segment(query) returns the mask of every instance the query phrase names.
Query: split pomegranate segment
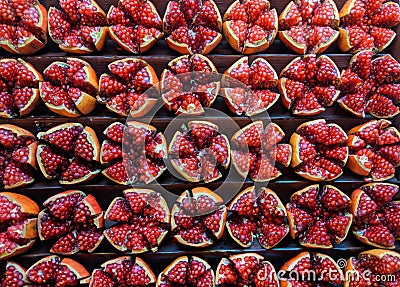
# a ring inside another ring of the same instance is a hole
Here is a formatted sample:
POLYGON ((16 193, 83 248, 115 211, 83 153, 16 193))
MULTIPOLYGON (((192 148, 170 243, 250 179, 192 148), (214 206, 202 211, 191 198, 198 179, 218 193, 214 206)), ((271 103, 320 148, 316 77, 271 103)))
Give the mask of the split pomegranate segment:
POLYGON ((86 54, 102 50, 107 39, 108 31, 107 22, 107 18, 104 12, 98 4, 93 0, 58 0, 58 3, 61 8, 61 10, 55 7, 50 7, 48 14, 49 19, 48 24, 49 34, 52 40, 58 45, 60 49, 66 52, 80 54, 86 54))
POLYGON ((280 285, 283 286, 301 287, 322 286, 339 286, 343 284, 342 282, 344 277, 343 272, 334 259, 327 255, 320 253, 315 253, 303 252, 291 259, 282 266, 280 273, 286 275, 280 277, 280 285))
POLYGON ((229 7, 224 15, 223 32, 231 47, 237 51, 244 54, 252 54, 264 51, 273 43, 278 31, 278 16, 275 8, 270 10, 270 2, 266 0, 247 0, 243 1, 235 0, 229 7))
POLYGON ((390 45, 396 36, 396 32, 391 29, 400 24, 400 9, 399 4, 394 1, 380 0, 347 0, 340 12, 341 27, 339 28, 340 34, 338 44, 341 51, 354 53, 365 50, 376 52, 380 52, 390 45))
POLYGON ((167 204, 162 195, 152 190, 146 189, 128 189, 123 192, 124 197, 118 197, 114 199, 108 208, 105 214, 105 219, 116 223, 104 231, 104 235, 115 248, 121 251, 130 251, 133 253, 142 253, 150 250, 155 252, 167 234, 167 225, 170 221, 170 212, 167 204))
POLYGON ((37 162, 35 156, 38 144, 33 134, 26 130, 17 126, 9 124, 0 124, 0 187, 7 189, 15 188, 27 185, 33 182, 35 178, 35 171, 37 167, 37 162))
POLYGON ((55 61, 44 70, 45 81, 39 83, 40 95, 42 99, 50 110, 60 115, 68 117, 76 117, 88 114, 96 107, 96 100, 95 96, 98 88, 98 80, 95 72, 89 63, 77 58, 67 58, 66 62, 55 61))
POLYGON ((220 239, 223 235, 227 214, 227 209, 223 202, 222 198, 208 189, 203 187, 198 187, 191 190, 192 191, 187 190, 178 198, 171 211, 171 229, 174 234, 175 239, 181 244, 194 247, 204 247, 212 245, 216 239, 220 239))
POLYGON ((260 287, 266 286, 271 287, 279 287, 279 281, 274 267, 270 262, 265 260, 264 257, 256 253, 244 253, 232 255, 228 258, 222 258, 216 270, 216 286, 237 286, 260 287))
POLYGON ((291 50, 299 54, 316 54, 324 52, 328 48, 337 40, 339 33, 337 30, 339 25, 339 14, 334 0, 296 0, 290 2, 279 16, 279 36, 282 42, 291 50))
POLYGON ((50 252, 58 254, 69 255, 82 251, 93 252, 100 244, 103 238, 102 229, 104 224, 103 213, 95 197, 91 195, 87 195, 83 192, 78 190, 68 190, 51 197, 46 200, 43 204, 46 208, 41 211, 38 218, 38 224, 39 236, 41 240, 48 240, 52 239, 56 241, 51 247, 50 252))
POLYGON ((339 244, 345 239, 347 235, 353 220, 353 216, 350 212, 350 198, 334 186, 326 185, 321 187, 316 183, 294 193, 291 197, 289 202, 286 207, 287 211, 290 230, 293 239, 300 238, 300 244, 308 248, 332 248, 334 244, 339 244))
POLYGON ((256 189, 252 186, 240 192, 233 200, 227 208, 231 212, 226 223, 226 227, 231 237, 241 246, 246 248, 250 247, 253 242, 254 237, 257 237, 259 244, 266 249, 274 248, 289 232, 289 227, 286 220, 287 213, 284 206, 275 192, 267 188, 261 188, 257 194, 256 189))
POLYGON ((125 59, 112 62, 107 66, 111 73, 112 74, 102 74, 99 81, 99 91, 100 95, 97 98, 100 103, 105 104, 108 109, 122 116, 141 117, 147 114, 154 106, 157 102, 157 99, 149 97, 149 93, 145 93, 159 81, 153 67, 143 60, 135 58, 125 58, 125 59))
POLYGON ((228 107, 234 114, 239 115, 253 116, 261 113, 269 109, 278 99, 280 95, 270 90, 277 86, 278 81, 278 77, 275 71, 268 61, 262 58, 257 58, 249 65, 249 57, 242 57, 223 73, 228 77, 223 78, 223 83, 222 94, 228 107), (232 80, 232 78, 241 82, 241 83, 232 80))
POLYGON ((392 127, 390 121, 381 119, 383 120, 373 120, 353 128, 348 132, 349 138, 347 142, 350 152, 348 166, 353 172, 374 181, 384 181, 394 177, 396 168, 400 166, 400 133, 396 127, 392 127))
POLYGON ((231 155, 233 164, 237 172, 245 179, 248 175, 254 182, 264 182, 275 179, 283 173, 274 165, 277 163, 283 166, 287 166, 291 163, 292 147, 288 144, 279 143, 285 136, 283 131, 276 123, 270 123, 264 127, 263 121, 256 121, 242 128, 233 135, 231 141, 232 146, 231 155))
POLYGON ((123 49, 128 52, 136 54, 147 52, 163 36, 162 27, 162 21, 160 15, 158 15, 157 9, 151 1, 145 0, 118 0, 118 7, 111 5, 107 15, 108 24, 110 25, 109 30, 111 38, 123 49))
POLYGON ((395 240, 400 239, 400 201, 393 200, 396 195, 400 191, 397 185, 386 183, 371 183, 362 186, 354 191, 351 196, 352 200, 352 207, 351 211, 354 217, 353 233, 361 242, 375 247, 391 249, 395 248, 395 240))
POLYGON ((176 259, 163 270, 159 275, 157 279, 156 286, 159 287, 179 286, 198 287, 211 287, 215 286, 215 277, 214 272, 209 264, 204 260, 198 257, 194 256, 182 256, 176 259))
POLYGON ((217 6, 213 0, 171 0, 168 4, 163 20, 163 28, 164 32, 167 36, 166 41, 170 48, 182 54, 208 54, 219 44, 222 39, 221 31, 222 25, 222 21, 220 13, 217 6))
POLYGON ((198 182, 203 181, 206 183, 215 181, 222 177, 222 170, 228 168, 230 163, 230 148, 229 141, 225 135, 219 132, 219 128, 215 123, 204 121, 189 121, 186 126, 182 126, 182 131, 176 131, 169 145, 168 151, 170 155, 171 163, 177 172, 186 180, 192 182, 198 182))
POLYGON ((216 99, 220 88, 220 84, 216 77, 218 71, 212 62, 206 57, 200 54, 196 54, 191 56, 181 56, 173 60, 168 63, 168 68, 163 71, 160 81, 161 85, 161 96, 165 106, 169 110, 177 114, 192 115, 199 115, 204 113, 204 108, 210 107, 216 99))
POLYGON ((297 174, 307 179, 314 181, 331 181, 341 176, 343 172, 342 168, 345 166, 348 158, 349 151, 346 145, 348 137, 341 127, 333 123, 326 123, 324 119, 319 119, 303 123, 298 126, 295 133, 291 136, 290 143, 293 147, 292 166, 297 174))
POLYGON ((93 129, 87 126, 85 127, 79 123, 66 123, 54 127, 44 132, 40 132, 37 136, 41 143, 37 148, 36 156, 40 170, 46 179, 50 179, 59 178, 60 184, 74 184, 88 181, 95 177, 101 171, 97 168, 100 155, 100 145, 97 136, 93 129))
POLYGON ((37 0, 26 1, 14 0, 4 0, 0 2, 0 10, 2 14, 0 21, 0 47, 11 53, 29 55, 34 53, 45 47, 47 40, 47 9, 37 0))
POLYGON ((158 178, 166 169, 165 160, 168 156, 166 139, 162 133, 157 131, 155 127, 142 123, 133 121, 129 121, 126 123, 123 140, 123 163, 128 176, 128 180, 130 184, 139 182, 141 183, 148 184, 158 178))
POLYGON ((400 80, 400 63, 395 60, 392 56, 388 55, 374 57, 372 52, 368 51, 363 51, 354 55, 350 61, 350 67, 342 71, 341 97, 338 101, 340 106, 354 115, 360 117, 365 117, 367 113, 378 118, 388 118, 396 116, 400 111, 398 106, 400 102, 400 84, 396 83, 400 80))
POLYGON ((32 247, 37 236, 37 215, 39 212, 39 208, 37 204, 27 197, 19 194, 4 192, 0 192, 0 259, 2 260, 23 253, 32 247))
POLYGON ((281 73, 278 87, 282 95, 283 104, 287 109, 291 110, 292 114, 298 116, 310 116, 322 113, 325 109, 333 104, 338 98, 340 93, 339 88, 341 81, 340 73, 335 63, 327 56, 323 55, 317 58, 315 55, 307 55, 305 56, 296 58, 285 67, 281 73))
POLYGON ((36 108, 40 101, 38 86, 38 82, 43 81, 42 75, 29 63, 21 59, 9 59, 5 58, 0 60, 0 117, 7 118, 11 118, 21 116, 25 116, 31 113, 36 108))
POLYGON ((15 262, 8 261, 6 264, 4 273, 0 276, 0 286, 5 287, 20 287, 25 286, 25 282, 27 282, 26 271, 22 266, 15 262))

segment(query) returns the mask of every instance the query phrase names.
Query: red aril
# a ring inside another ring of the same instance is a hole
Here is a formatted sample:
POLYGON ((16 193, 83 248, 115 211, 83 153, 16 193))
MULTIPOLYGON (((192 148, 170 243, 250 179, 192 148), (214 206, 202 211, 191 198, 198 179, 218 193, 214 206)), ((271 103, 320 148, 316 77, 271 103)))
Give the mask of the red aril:
POLYGON ((16 262, 8 261, 5 267, 5 271, 4 272, 0 278, 0 283, 2 287, 21 287, 25 286, 25 282, 27 281, 26 272, 26 270, 16 262))

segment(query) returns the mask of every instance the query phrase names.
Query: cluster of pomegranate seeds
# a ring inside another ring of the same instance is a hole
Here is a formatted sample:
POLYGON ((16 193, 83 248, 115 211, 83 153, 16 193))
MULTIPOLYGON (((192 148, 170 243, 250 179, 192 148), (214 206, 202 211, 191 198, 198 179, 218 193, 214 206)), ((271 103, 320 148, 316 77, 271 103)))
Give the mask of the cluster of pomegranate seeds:
POLYGON ((164 15, 163 24, 163 28, 164 32, 167 36, 166 41, 169 47, 182 54, 208 54, 219 44, 222 39, 221 30, 222 23, 221 16, 217 7, 213 0, 182 0, 178 1, 174 0, 169 2, 164 15))
POLYGON ((115 61, 108 65, 111 74, 105 74, 101 75, 99 83, 99 90, 100 94, 98 97, 99 102, 105 104, 108 109, 122 116, 140 117, 143 116, 151 110, 157 101, 157 99, 149 98, 149 93, 144 93, 159 81, 154 70, 148 63, 140 59, 132 58, 126 58, 126 59, 115 61))
POLYGON ((375 52, 379 52, 385 49, 396 37, 396 33, 392 29, 400 23, 400 9, 399 4, 393 1, 381 0, 348 0, 340 11, 340 17, 341 25, 340 29, 339 48, 344 52, 349 52, 354 53, 365 50, 371 50, 375 52))
POLYGON ((183 256, 176 259, 166 268, 159 275, 157 281, 157 286, 162 287, 176 286, 201 287, 211 287, 215 286, 215 279, 214 272, 209 264, 204 260, 198 257, 194 256, 189 257, 187 256, 183 256))
POLYGON ((328 124, 322 119, 302 123, 297 129, 295 133, 291 136, 290 142, 293 148, 292 166, 297 174, 307 179, 315 181, 331 181, 341 176, 343 172, 342 167, 346 164, 348 157, 348 147, 345 146, 348 138, 345 132, 337 125, 333 123, 328 124))
POLYGON ((0 276, 0 286, 5 287, 21 287, 25 286, 25 282, 27 281, 26 274, 26 270, 18 264, 14 262, 7 262, 4 273, 0 276))
POLYGON ((309 55, 296 58, 283 69, 280 75, 279 85, 279 89, 282 95, 282 100, 285 107, 291 111, 293 115, 300 116, 310 116, 322 113, 327 107, 332 105, 339 96, 340 73, 335 63, 329 57, 324 55, 317 58, 315 55, 309 55))
POLYGON ((89 127, 85 127, 79 123, 66 123, 54 127, 44 132, 40 132, 37 137, 42 141, 37 150, 37 157, 39 168, 46 179, 51 179, 60 177, 60 184, 74 184, 90 180, 100 172, 97 168, 100 155, 100 148, 98 140, 94 130, 89 127))
POLYGON ((199 247, 205 247, 213 244, 214 240, 222 237, 224 230, 225 223, 227 215, 227 209, 223 202, 222 198, 217 195, 207 188, 195 188, 190 191, 185 191, 178 199, 171 211, 171 229, 174 233, 175 239, 180 243, 188 246, 199 247))
POLYGON ((170 143, 169 148, 169 152, 172 164, 177 172, 190 182, 198 182, 203 181, 207 183, 215 181, 222 177, 221 171, 229 166, 230 162, 230 148, 229 141, 225 135, 221 134, 218 130, 218 126, 213 123, 205 121, 191 121, 184 127, 183 131, 177 131, 170 143))
POLYGON ((279 17, 279 35, 282 42, 290 49, 299 54, 316 54, 321 53, 331 46, 335 42, 339 35, 338 29, 339 23, 339 14, 334 0, 296 0, 289 3, 279 17))
POLYGON ((388 118, 396 116, 400 111, 398 105, 400 102, 400 84, 397 83, 400 78, 400 63, 395 60, 392 56, 388 55, 374 57, 374 53, 367 51, 357 53, 351 60, 349 68, 345 69, 342 74, 342 83, 341 85, 342 95, 338 102, 342 108, 359 117, 365 117, 367 113, 378 118, 388 118))
POLYGON ((238 173, 245 178, 248 176, 254 181, 259 182, 265 182, 279 177, 282 173, 275 166, 276 163, 285 166, 289 165, 291 160, 292 150, 291 146, 288 144, 277 144, 283 139, 285 135, 282 129, 277 125, 273 123, 268 124, 264 129, 263 121, 256 121, 246 126, 234 134, 231 140, 232 146, 232 161, 238 173))
POLYGON ((111 26, 109 28, 110 35, 113 40, 117 42, 120 47, 129 52, 136 54, 146 52, 163 36, 162 27, 162 21, 158 13, 156 8, 152 2, 147 0, 120 0, 118 3, 118 7, 111 5, 107 15, 108 22, 111 26))
POLYGON ((148 189, 129 189, 124 191, 124 197, 118 197, 113 200, 105 214, 105 219, 116 223, 104 231, 104 235, 113 246, 121 251, 130 251, 134 253, 141 253, 151 250, 155 252, 167 234, 167 225, 170 220, 169 216, 170 212, 167 204, 165 200, 160 194, 148 189))
POLYGON ((99 51, 103 48, 107 35, 108 28, 106 27, 107 23, 107 18, 104 12, 94 0, 59 0, 58 2, 61 10, 51 6, 48 13, 49 23, 49 32, 50 36, 55 43, 59 45, 60 49, 69 52, 83 54, 99 51))
POLYGON ((289 233, 289 227, 286 221, 287 212, 284 206, 277 195, 271 190, 263 187, 257 194, 254 185, 244 190, 237 195, 230 204, 228 209, 231 213, 227 219, 226 226, 229 233, 236 242, 243 247, 250 247, 253 242, 254 237, 256 236, 261 246, 267 249, 273 248, 289 233))
POLYGON ((198 115, 204 113, 204 108, 210 107, 216 99, 220 85, 217 81, 216 74, 217 70, 213 63, 206 57, 200 54, 196 54, 192 56, 182 56, 175 59, 168 63, 168 68, 164 70, 161 76, 161 96, 167 109, 177 114, 198 115))

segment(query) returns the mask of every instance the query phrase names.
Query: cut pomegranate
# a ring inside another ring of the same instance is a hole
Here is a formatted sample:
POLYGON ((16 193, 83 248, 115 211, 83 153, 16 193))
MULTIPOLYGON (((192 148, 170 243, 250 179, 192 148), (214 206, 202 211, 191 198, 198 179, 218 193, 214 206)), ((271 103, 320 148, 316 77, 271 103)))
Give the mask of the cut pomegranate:
POLYGON ((155 252, 167 234, 167 225, 170 220, 170 212, 167 204, 164 198, 160 194, 148 189, 129 189, 124 191, 124 197, 119 197, 115 198, 108 208, 104 218, 117 223, 112 226, 103 232, 105 236, 114 247, 121 251, 125 251, 129 250, 133 253, 142 253, 151 250, 155 252))
POLYGON ((339 70, 334 62, 328 57, 324 55, 317 58, 315 55, 309 55, 296 58, 285 67, 280 74, 279 89, 282 95, 282 99, 284 106, 292 111, 293 115, 300 116, 309 116, 319 114, 325 111, 326 107, 331 106, 339 96, 339 87, 341 79, 339 70))
POLYGON ((50 6, 48 14, 49 20, 49 34, 52 40, 58 45, 61 50, 71 53, 82 54, 87 54, 93 52, 100 51, 103 47, 107 39, 108 31, 107 22, 107 18, 104 12, 98 4, 93 0, 58 0, 58 3, 62 10, 50 6))
POLYGON ((21 287, 25 286, 25 282, 27 282, 26 271, 23 267, 18 264, 19 263, 9 261, 6 265, 4 273, 0 276, 0 286, 5 287, 21 287))
POLYGON ((340 126, 333 123, 328 124, 322 119, 302 123, 296 130, 291 137, 290 142, 293 148, 292 166, 297 174, 307 179, 314 181, 331 181, 341 176, 343 172, 342 167, 346 164, 348 157, 348 149, 345 145, 347 141, 347 136, 340 126))
POLYGON ((396 38, 396 33, 391 29, 400 23, 400 8, 398 3, 384 0, 348 0, 344 5, 340 12, 341 27, 339 28, 340 34, 338 44, 340 49, 344 52, 348 52, 355 53, 364 50, 370 50, 374 52, 379 52, 385 49, 396 38))
POLYGON ((199 54, 191 56, 181 56, 168 63, 168 68, 163 71, 160 81, 161 85, 161 96, 166 108, 171 111, 177 114, 194 115, 198 115, 204 113, 204 107, 209 107, 214 103, 219 91, 220 83, 216 81, 217 70, 213 63, 206 57, 199 54))
POLYGON ((215 181, 222 177, 221 170, 228 168, 230 161, 230 148, 229 141, 226 136, 220 133, 216 124, 205 121, 190 121, 183 129, 183 131, 177 131, 170 143, 169 148, 169 153, 171 157, 171 164, 180 175, 185 179, 191 182, 198 182, 203 181, 207 183, 215 181))
POLYGON ((175 239, 180 243, 188 246, 197 247, 203 247, 212 245, 215 239, 221 238, 223 234, 227 213, 227 209, 223 202, 222 198, 207 188, 198 187, 184 192, 178 199, 171 211, 171 229, 174 233, 175 239))
POLYGON ((167 36, 166 41, 170 48, 182 54, 208 54, 219 44, 222 39, 221 31, 222 21, 220 13, 217 6, 213 0, 182 0, 178 1, 174 0, 169 2, 164 15, 163 24, 163 28, 164 32, 167 36))
POLYGON ((100 155, 100 147, 98 139, 93 129, 86 127, 79 123, 66 123, 54 127, 44 132, 39 132, 38 137, 43 143, 38 146, 36 156, 38 163, 40 169, 45 178, 50 179, 60 177, 59 183, 63 184, 74 184, 87 181, 95 177, 100 171, 97 167, 100 155))
POLYGON ((157 102, 157 99, 149 97, 149 93, 145 91, 153 87, 158 81, 157 75, 152 67, 146 62, 140 59, 132 58, 126 58, 126 59, 115 61, 108 65, 111 74, 105 74, 101 75, 99 83, 99 92, 98 101, 106 105, 108 109, 122 116, 141 117, 147 114, 154 106, 157 102))
POLYGON ((226 12, 224 16, 223 30, 224 34, 232 48, 241 53, 246 54, 252 54, 264 51, 272 44, 277 34, 278 28, 278 17, 276 9, 270 9, 270 2, 266 0, 249 0, 241 1, 237 0, 232 3, 226 12))
POLYGON ((400 132, 394 127, 390 127, 391 122, 386 120, 373 120, 355 127, 350 130, 348 144, 350 151, 348 166, 353 172, 366 177, 375 181, 384 181, 395 176, 395 168, 400 165, 400 132))
POLYGON ((283 139, 285 135, 282 129, 277 125, 273 123, 268 124, 264 129, 263 121, 256 121, 246 126, 234 134, 231 139, 232 147, 231 155, 233 164, 238 173, 245 179, 248 175, 254 182, 264 182, 275 179, 282 174, 275 166, 275 163, 285 166, 289 165, 291 160, 292 150, 291 146, 288 144, 277 144, 283 139))
POLYGON ((342 92, 342 96, 338 101, 341 107, 359 117, 365 117, 367 113, 378 118, 388 118, 396 116, 400 111, 398 105, 400 102, 400 85, 396 83, 400 78, 400 64, 392 56, 388 55, 381 56, 373 59, 373 53, 368 51, 363 51, 354 55, 350 61, 350 67, 346 69, 342 72, 342 83, 341 88, 342 92))
POLYGON ((108 23, 110 24, 109 31, 111 38, 122 48, 128 52, 136 54, 146 52, 163 36, 162 27, 162 21, 158 13, 156 8, 152 2, 147 0, 118 0, 118 7, 111 5, 107 15, 108 23))
POLYGON ((39 83, 40 96, 50 110, 60 115, 68 117, 76 117, 90 113, 96 107, 96 99, 95 97, 98 86, 98 80, 95 72, 89 63, 77 58, 68 58, 66 63, 57 61, 49 65, 44 71, 46 81, 39 83))
POLYGON ((268 61, 262 58, 257 58, 249 65, 249 57, 243 57, 234 63, 231 67, 226 70, 224 74, 230 77, 228 77, 223 79, 223 85, 222 94, 229 109, 234 113, 238 115, 254 116, 267 110, 279 99, 279 94, 270 90, 277 86, 278 78, 275 71, 268 61), (235 79, 241 82, 241 83, 233 81, 231 78, 235 79))
POLYGON ((237 243, 243 247, 250 247, 255 235, 263 248, 270 249, 277 245, 289 232, 289 227, 286 221, 287 212, 284 206, 277 195, 272 190, 262 187, 257 196, 255 187, 253 186, 240 192, 233 200, 227 208, 231 212, 226 224, 227 229, 230 235, 237 243))
POLYGON ((316 54, 321 53, 331 46, 337 39, 340 33, 337 31, 339 24, 339 14, 334 0, 299 0, 290 2, 279 16, 279 36, 282 42, 290 49, 299 54, 316 54))

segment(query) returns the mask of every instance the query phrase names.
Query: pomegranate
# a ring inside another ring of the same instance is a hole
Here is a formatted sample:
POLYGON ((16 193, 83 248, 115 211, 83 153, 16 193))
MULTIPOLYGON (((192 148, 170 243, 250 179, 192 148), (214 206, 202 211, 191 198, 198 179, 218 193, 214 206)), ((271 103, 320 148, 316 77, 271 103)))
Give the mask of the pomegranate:
POLYGON ((66 52, 80 54, 86 54, 102 50, 108 36, 107 18, 104 12, 98 4, 93 0, 58 0, 58 3, 61 8, 61 10, 55 7, 50 7, 48 12, 49 22, 49 34, 52 40, 58 45, 60 49, 66 52))
POLYGON ((347 0, 340 12, 341 27, 339 28, 340 34, 338 44, 340 49, 344 52, 348 52, 355 53, 363 50, 367 50, 375 52, 380 52, 390 45, 396 36, 396 32, 389 28, 394 27, 400 23, 400 8, 398 3, 384 0, 347 0))
POLYGON ((105 214, 105 219, 116 223, 104 231, 104 235, 115 248, 121 251, 125 251, 129 250, 133 253, 142 253, 150 250, 155 252, 167 234, 167 225, 170 221, 170 212, 167 204, 162 195, 152 190, 146 189, 128 189, 123 192, 124 197, 118 197, 114 199, 108 208, 105 214))
POLYGON ((280 277, 280 283, 282 287, 289 286, 297 287, 316 286, 326 286, 337 285, 341 287, 344 275, 342 271, 336 262, 329 256, 324 254, 318 253, 303 252, 291 259, 283 265, 279 273, 285 275, 280 277))
POLYGON ((36 52, 45 47, 47 40, 47 9, 37 0, 26 1, 14 0, 3 1, 2 0, 0 3, 1 18, 0 16, 0 47, 11 53, 28 55, 36 52))
POLYGON ((264 129, 263 121, 256 121, 244 127, 233 135, 231 140, 232 146, 232 150, 231 155, 233 164, 238 173, 245 179, 248 175, 254 182, 264 182, 275 179, 282 174, 280 170, 275 167, 275 163, 285 166, 289 165, 291 160, 292 150, 290 144, 278 144, 285 136, 284 132, 277 124, 273 123, 268 124, 264 129))
POLYGON ((249 65, 249 57, 242 57, 226 70, 224 74, 241 82, 248 87, 251 91, 245 89, 239 82, 229 83, 233 81, 229 78, 225 78, 223 81, 223 86, 227 85, 228 87, 224 87, 221 89, 226 103, 229 108, 234 114, 239 115, 253 116, 261 113, 269 109, 279 98, 279 94, 270 90, 277 86, 278 81, 278 77, 275 71, 268 61, 262 58, 257 58, 249 65))
POLYGON ((217 6, 213 0, 173 0, 169 2, 164 15, 163 24, 163 28, 164 32, 167 36, 166 41, 170 48, 182 54, 208 54, 219 44, 222 39, 221 31, 222 21, 220 13, 217 6))
POLYGON ((104 224, 103 213, 95 197, 91 195, 87 195, 81 191, 77 190, 68 190, 55 195, 47 199, 43 204, 47 208, 40 212, 38 225, 40 240, 56 239, 50 250, 52 253, 67 255, 74 254, 80 251, 85 251, 92 252, 99 246, 103 238, 101 230, 104 224))
POLYGON ((395 83, 400 79, 400 64, 392 56, 388 55, 381 56, 373 59, 373 53, 369 51, 363 51, 354 55, 350 61, 350 67, 342 71, 341 97, 338 101, 341 107, 359 117, 365 117, 367 113, 378 118, 388 118, 393 117, 400 112, 398 105, 400 102, 400 84, 395 83))
POLYGON ((118 0, 118 7, 111 5, 107 15, 107 19, 110 26, 109 29, 109 33, 112 39, 123 49, 128 52, 136 54, 146 52, 163 36, 162 27, 162 21, 158 13, 156 8, 152 2, 147 0, 118 0))
POLYGON ((216 270, 216 286, 237 286, 260 287, 266 286, 271 287, 279 287, 279 281, 274 266, 268 261, 264 260, 264 257, 256 253, 243 253, 229 256, 229 258, 222 258, 216 270))
POLYGON ((240 245, 247 248, 251 246, 254 236, 256 236, 261 246, 267 249, 273 248, 289 233, 289 227, 286 221, 287 212, 284 206, 275 192, 267 188, 260 188, 258 195, 256 195, 256 188, 252 186, 239 192, 227 208, 231 213, 226 223, 227 230, 232 238, 240 245))
POLYGON ((399 191, 399 186, 387 183, 370 183, 360 187, 353 192, 351 197, 352 201, 351 211, 354 217, 353 232, 358 239, 364 243, 379 248, 386 248, 390 249, 395 248, 395 240, 400 238, 400 201, 394 201, 393 199, 399 191))
POLYGON ((0 286, 5 287, 21 287, 25 286, 25 282, 27 282, 26 271, 22 266, 15 262, 8 261, 6 264, 4 273, 0 276, 0 286))
POLYGON ((230 6, 224 15, 223 32, 232 48, 237 51, 244 54, 252 54, 264 51, 272 44, 277 34, 278 28, 278 17, 276 9, 270 9, 270 2, 266 0, 246 0, 242 1, 236 0, 230 6))
POLYGON ((198 257, 194 256, 189 257, 187 256, 182 256, 176 259, 161 272, 157 278, 156 287, 182 286, 195 287, 211 287, 215 286, 215 279, 214 272, 209 264, 204 260, 198 257))
POLYGON ((285 67, 281 73, 278 87, 282 95, 283 106, 292 111, 293 115, 300 116, 310 116, 322 113, 327 107, 332 105, 337 99, 340 93, 338 89, 341 81, 340 73, 335 63, 327 56, 323 55, 317 58, 315 55, 308 55, 296 58, 285 67))
POLYGON ((353 217, 350 211, 350 198, 334 186, 328 185, 321 187, 316 183, 296 192, 291 196, 290 201, 287 205, 288 220, 292 237, 300 239, 300 244, 308 248, 332 248, 334 244, 339 244, 345 239, 352 223, 353 217))
POLYGON ((346 164, 348 157, 349 149, 345 145, 347 141, 347 135, 339 125, 332 123, 328 123, 323 119, 319 119, 303 123, 298 127, 291 137, 290 142, 293 148, 292 166, 297 174, 307 179, 314 181, 331 181, 341 176, 343 172, 342 168, 346 164))
POLYGON ((136 182, 141 182, 147 184, 157 179, 166 169, 164 160, 167 158, 167 145, 165 137, 161 132, 157 132, 156 127, 138 122, 132 121, 128 121, 124 131, 123 146, 123 161, 128 177, 128 181, 132 184, 136 182))
POLYGON ((174 233, 175 239, 181 244, 194 247, 203 247, 212 245, 215 239, 220 239, 222 236, 224 231, 224 227, 227 215, 227 209, 223 202, 222 198, 208 189, 203 187, 197 187, 190 191, 188 190, 183 193, 177 200, 171 211, 171 229, 174 233))
POLYGON ((339 14, 334 0, 296 0, 290 2, 279 16, 279 36, 282 42, 290 49, 299 54, 316 54, 321 53, 331 46, 337 39, 340 33, 337 31, 339 24, 339 14))
POLYGON ((400 165, 400 133, 395 127, 391 127, 391 122, 387 120, 373 120, 353 128, 349 132, 348 144, 350 151, 348 166, 353 172, 366 177, 367 179, 375 181, 384 181, 395 176, 395 168, 400 165))
POLYGON ((163 71, 160 81, 161 85, 161 96, 165 106, 169 110, 177 114, 192 115, 198 115, 204 113, 204 107, 210 107, 215 101, 219 91, 220 83, 215 81, 217 70, 213 63, 206 57, 200 54, 196 54, 191 56, 181 56, 169 62, 168 68, 163 71))
POLYGON ((0 259, 4 259, 23 253, 33 246, 35 239, 37 236, 37 221, 36 217, 39 212, 39 208, 37 204, 27 197, 19 194, 4 192, 0 192, 0 259))
POLYGON ((374 250, 365 251, 359 254, 357 258, 353 257, 348 259, 346 269, 347 274, 354 274, 354 276, 348 276, 343 284, 346 287, 382 286, 391 287, 399 286, 400 282, 400 254, 396 252, 378 249, 372 249, 374 250), (384 275, 391 275, 387 276, 384 275))
POLYGON ((189 121, 186 128, 184 125, 182 131, 176 131, 173 138, 170 143, 169 148, 169 152, 171 159, 171 164, 180 175, 188 181, 193 182, 198 182, 203 181, 206 183, 215 181, 222 177, 221 169, 227 169, 230 163, 230 148, 229 141, 226 136, 218 131, 219 127, 213 123, 205 121, 189 121))
POLYGON ((101 74, 99 82, 99 91, 100 95, 97 98, 100 103, 105 104, 108 109, 122 116, 141 117, 145 115, 153 108, 157 101, 157 99, 149 97, 149 93, 144 93, 150 88, 154 86, 158 81, 157 75, 152 67, 146 62, 140 59, 134 58, 125 58, 125 59, 112 62, 107 66, 112 75, 106 74, 101 74))
POLYGON ((47 131, 38 133, 38 139, 42 141, 37 150, 36 156, 40 170, 46 179, 60 178, 59 182, 62 184, 74 184, 87 181, 95 177, 100 171, 97 167, 100 154, 100 147, 98 139, 93 129, 89 127, 85 127, 79 123, 65 123, 51 128, 47 131))
POLYGON ((67 258, 63 259, 55 255, 51 255, 43 258, 38 261, 28 269, 26 273, 28 278, 28 286, 42 287, 55 286, 59 287, 70 286, 78 286, 82 284, 86 284, 89 278, 90 274, 82 265, 74 260, 67 258))

